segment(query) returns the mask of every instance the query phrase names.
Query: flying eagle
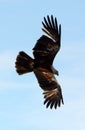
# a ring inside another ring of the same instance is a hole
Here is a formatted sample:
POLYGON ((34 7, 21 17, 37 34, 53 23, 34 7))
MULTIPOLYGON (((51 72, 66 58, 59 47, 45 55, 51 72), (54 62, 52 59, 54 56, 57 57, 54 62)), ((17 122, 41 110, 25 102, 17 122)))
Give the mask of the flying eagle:
POLYGON ((17 73, 20 75, 30 72, 34 72, 35 75, 38 81, 39 85, 43 90, 44 99, 44 104, 46 104, 46 108, 50 107, 52 109, 54 107, 56 109, 58 105, 60 108, 61 103, 64 104, 62 93, 61 87, 57 81, 55 77, 55 73, 56 74, 58 75, 58 71, 53 67, 53 61, 60 48, 61 32, 61 26, 60 24, 58 28, 57 19, 53 17, 53 15, 52 14, 50 18, 47 14, 47 17, 45 18, 44 16, 44 19, 42 23, 43 24, 43 28, 41 29, 48 35, 42 35, 37 41, 33 49, 34 60, 33 58, 32 58, 24 52, 23 51, 19 52, 19 53, 16 59, 15 65, 17 73))

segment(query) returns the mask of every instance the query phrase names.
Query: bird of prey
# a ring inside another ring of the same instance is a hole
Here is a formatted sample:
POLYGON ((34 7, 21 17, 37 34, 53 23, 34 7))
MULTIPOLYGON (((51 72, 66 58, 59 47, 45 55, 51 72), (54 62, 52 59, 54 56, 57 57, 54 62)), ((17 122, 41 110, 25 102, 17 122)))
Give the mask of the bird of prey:
POLYGON ((54 18, 53 15, 49 16, 48 14, 46 18, 45 16, 44 19, 42 23, 43 27, 42 30, 48 35, 42 35, 37 41, 33 49, 33 54, 34 58, 32 58, 23 51, 19 52, 19 53, 16 59, 15 65, 17 73, 20 75, 31 72, 34 72, 35 75, 39 84, 39 85, 43 90, 44 99, 44 103, 46 106, 46 108, 50 107, 51 109, 54 108, 56 109, 58 105, 59 108, 62 102, 63 105, 64 103, 62 93, 61 87, 58 82, 56 78, 55 79, 55 74, 59 75, 58 74, 58 72, 53 66, 53 61, 60 48, 61 44, 61 25, 58 26, 57 20, 55 16, 54 18))

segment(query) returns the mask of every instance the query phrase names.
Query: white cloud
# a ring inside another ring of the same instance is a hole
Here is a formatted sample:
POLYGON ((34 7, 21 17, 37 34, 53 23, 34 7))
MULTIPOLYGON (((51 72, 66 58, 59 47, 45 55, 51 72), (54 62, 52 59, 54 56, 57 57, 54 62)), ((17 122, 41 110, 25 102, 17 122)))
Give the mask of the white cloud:
POLYGON ((54 110, 46 109, 44 105, 41 109, 40 107, 36 105, 35 108, 31 109, 31 113, 27 112, 28 113, 28 117, 24 112, 24 115, 27 116, 22 119, 24 123, 25 124, 32 128, 34 127, 40 129, 40 128, 45 129, 50 129, 48 130, 57 129, 76 129, 80 130, 81 127, 82 129, 83 130, 84 130, 85 126, 84 122, 85 118, 85 111, 84 113, 85 108, 85 104, 84 100, 81 99, 77 101, 67 102, 63 107, 56 109, 58 110, 54 110), (25 119, 27 120, 24 120, 25 119))
POLYGON ((2 52, 0 55, 0 71, 5 70, 3 71, 11 69, 12 65, 13 67, 14 58, 14 54, 11 52, 7 52, 9 51, 5 52, 2 52))
POLYGON ((0 0, 0 3, 5 4, 10 4, 8 5, 13 4, 11 5, 15 4, 19 4, 24 3, 24 0, 0 0))
POLYGON ((62 46, 60 53, 62 57, 60 58, 65 58, 69 60, 74 60, 75 59, 79 61, 80 60, 84 59, 85 51, 85 46, 84 42, 80 43, 82 42, 75 43, 77 42, 71 42, 73 43, 68 42, 70 43, 63 43, 62 46))

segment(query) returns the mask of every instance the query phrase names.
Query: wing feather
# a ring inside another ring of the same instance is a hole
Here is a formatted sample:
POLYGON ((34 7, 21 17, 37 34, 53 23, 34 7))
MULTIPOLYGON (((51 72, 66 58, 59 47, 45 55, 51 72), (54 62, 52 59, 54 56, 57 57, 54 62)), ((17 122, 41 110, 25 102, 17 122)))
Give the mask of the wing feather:
POLYGON ((52 28, 52 23, 49 16, 47 16, 48 24, 49 22, 49 27, 52 28))
MULTIPOLYGON (((55 29, 55 23, 54 22, 53 15, 51 15, 52 27, 53 28, 55 29)), ((56 29, 56 31, 57 31, 57 30, 56 29)))
POLYGON ((58 43, 56 43, 59 47, 60 49, 60 43, 61 35, 61 31, 58 30, 61 30, 61 26, 60 24, 58 29, 58 26, 57 19, 52 16, 54 15, 51 15, 51 19, 48 15, 46 20, 45 16, 44 18, 44 22, 42 22, 44 28, 42 29, 46 34, 50 36, 50 38, 56 42, 58 43))
POLYGON ((47 66, 51 66, 53 62, 55 56, 59 50, 60 48, 60 38, 61 32, 61 28, 60 24, 58 29, 57 19, 53 17, 53 16, 52 14, 50 18, 47 14, 47 18, 44 17, 44 21, 42 22, 43 26, 43 29, 42 30, 49 36, 42 35, 44 36, 41 36, 39 40, 37 42, 33 49, 33 54, 35 58, 36 63, 39 62, 40 66, 46 66, 46 60, 47 62, 47 66))
POLYGON ((46 103, 46 108, 50 107, 52 110, 53 106, 56 110, 57 106, 60 107, 61 103, 64 104, 63 100, 62 91, 60 86, 53 74, 48 70, 43 68, 38 68, 34 70, 34 72, 37 78, 38 82, 40 86, 44 91, 43 93, 44 95, 44 100, 45 98, 44 103, 45 105, 46 103))

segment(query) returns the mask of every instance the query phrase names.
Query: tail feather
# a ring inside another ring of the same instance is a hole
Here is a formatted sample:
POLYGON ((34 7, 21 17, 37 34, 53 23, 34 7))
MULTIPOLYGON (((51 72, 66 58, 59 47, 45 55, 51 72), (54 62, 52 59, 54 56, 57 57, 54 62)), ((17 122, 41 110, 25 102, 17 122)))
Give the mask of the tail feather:
POLYGON ((15 64, 16 70, 19 75, 24 74, 30 72, 34 71, 33 70, 33 68, 34 60, 24 52, 22 51, 20 52, 19 52, 18 56, 17 56, 15 64))

